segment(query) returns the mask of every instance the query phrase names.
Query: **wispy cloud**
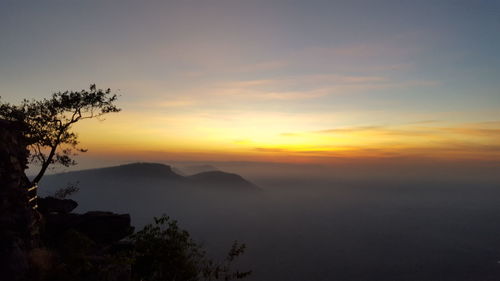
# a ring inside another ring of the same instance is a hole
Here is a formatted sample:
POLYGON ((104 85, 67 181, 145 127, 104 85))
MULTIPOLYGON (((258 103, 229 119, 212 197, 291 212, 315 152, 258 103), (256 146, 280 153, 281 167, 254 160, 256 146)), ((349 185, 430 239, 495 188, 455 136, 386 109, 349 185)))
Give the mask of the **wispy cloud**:
POLYGON ((279 134, 282 136, 288 136, 292 137, 295 136, 316 134, 323 135, 342 135, 365 134, 376 135, 383 136, 381 135, 398 136, 415 136, 430 135, 437 132, 436 128, 424 127, 398 127, 384 126, 381 125, 377 126, 364 126, 342 127, 322 130, 303 132, 289 132, 279 134))
POLYGON ((134 103, 134 107, 138 107, 152 109, 175 108, 181 108, 194 106, 195 105, 199 103, 194 99, 192 98, 166 98, 164 99, 154 99, 141 101, 140 103, 134 103))
POLYGON ((311 75, 293 76, 285 78, 273 79, 245 80, 227 82, 217 84, 208 90, 215 95, 246 99, 279 100, 289 100, 312 99, 318 98, 330 95, 345 95, 384 89, 400 87, 427 86, 433 86, 437 83, 433 81, 408 81, 398 82, 382 76, 361 76, 333 74, 320 74, 316 75, 311 75))
POLYGON ((439 128, 442 130, 450 133, 469 136, 476 136, 495 137, 499 137, 499 141, 500 139, 500 128, 495 129, 489 128, 439 128))
POLYGON ((169 100, 160 102, 156 104, 156 106, 161 107, 182 107, 191 106, 197 103, 193 100, 189 100, 179 99, 177 100, 169 100))
MULTIPOLYGON (((438 157, 473 157, 498 159, 500 155, 500 146, 497 142, 500 137, 500 125, 494 122, 471 124, 459 124, 453 127, 433 126, 434 122, 416 122, 412 125, 387 126, 389 125, 343 127, 313 131, 281 133, 279 136, 285 139, 297 140, 291 146, 287 146, 281 153, 312 154, 323 157, 332 156, 351 156, 356 155, 389 156, 387 155, 438 157)), ((273 153, 273 147, 266 147, 260 151, 273 153)))
POLYGON ((361 132, 366 131, 381 130, 386 128, 382 126, 359 126, 361 127, 357 127, 337 128, 324 130, 316 131, 312 132, 315 133, 328 134, 333 133, 344 133, 361 132))
POLYGON ((467 159, 500 160, 500 145, 488 145, 456 141, 440 142, 431 146, 427 146, 424 144, 417 145, 397 146, 376 146, 372 147, 354 146, 312 146, 305 148, 255 147, 252 149, 257 152, 290 156, 307 157, 332 158, 388 158, 398 157, 413 158, 418 157, 433 158, 456 159, 467 159))
MULTIPOLYGON (((473 137, 500 137, 500 127, 492 128, 486 128, 479 126, 478 125, 472 124, 464 124, 454 127, 430 126, 414 126, 410 125, 390 126, 385 126, 381 125, 377 126, 364 126, 344 127, 299 133, 290 132, 280 134, 283 136, 295 136, 301 134, 341 134, 364 133, 373 133, 381 135, 419 136, 426 135, 444 135, 448 136, 453 135, 459 135, 473 137)), ((437 123, 433 120, 427 120, 416 122, 411 124, 419 125, 437 123)), ((493 125, 497 123, 489 123, 493 125)))
POLYGON ((421 120, 408 123, 409 124, 417 125, 422 124, 431 124, 440 122, 440 120, 433 119, 430 119, 426 120, 421 120))

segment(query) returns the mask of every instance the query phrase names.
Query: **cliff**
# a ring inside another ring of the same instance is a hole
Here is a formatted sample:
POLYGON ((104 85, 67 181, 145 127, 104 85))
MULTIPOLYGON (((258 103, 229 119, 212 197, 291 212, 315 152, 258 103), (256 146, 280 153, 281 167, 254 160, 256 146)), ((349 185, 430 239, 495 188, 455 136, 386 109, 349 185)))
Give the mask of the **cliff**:
POLYGON ((27 189, 28 181, 24 173, 27 165, 27 160, 29 152, 26 148, 26 142, 21 133, 21 127, 19 124, 3 120, 0 120, 0 234, 0 276, 6 280, 25 280, 29 267, 28 253, 37 243, 36 239, 38 231, 37 226, 37 212, 32 210, 27 201, 27 189))
POLYGON ((22 134, 22 127, 16 123, 0 120, 0 279, 12 281, 81 280, 130 280, 130 266, 116 265, 114 260, 108 258, 120 240, 124 238, 133 232, 130 222, 130 214, 116 214, 108 212, 90 212, 83 214, 74 214, 70 212, 78 205, 75 201, 52 198, 42 198, 34 201, 30 204, 28 200, 34 194, 27 194, 30 183, 24 172, 27 167, 29 152, 27 148, 27 143, 22 134), (104 277, 109 272, 113 273, 114 278, 104 277), (39 205, 39 209, 33 209, 37 200, 39 205))

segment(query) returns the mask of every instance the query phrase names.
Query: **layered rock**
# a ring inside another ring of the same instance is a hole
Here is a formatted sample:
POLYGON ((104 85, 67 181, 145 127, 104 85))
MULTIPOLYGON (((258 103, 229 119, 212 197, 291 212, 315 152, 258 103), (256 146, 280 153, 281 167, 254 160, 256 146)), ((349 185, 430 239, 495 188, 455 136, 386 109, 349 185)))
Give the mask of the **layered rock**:
MULTIPOLYGON (((22 134, 23 129, 20 124, 0 119, 0 279, 12 281, 43 280, 51 280, 46 274, 60 273, 60 268, 64 268, 67 261, 60 258, 61 249, 79 249, 69 247, 65 242, 70 232, 79 243, 91 238, 92 243, 97 243, 95 248, 90 248, 86 258, 98 268, 102 266, 111 266, 106 259, 108 253, 118 241, 132 233, 130 214, 123 215, 106 212, 90 212, 83 214, 74 214, 70 213, 79 205, 75 201, 66 199, 46 198, 38 199, 38 211, 33 209, 36 203, 28 201, 28 197, 32 197, 36 194, 27 194, 30 183, 24 172, 27 167, 29 152, 27 148, 27 143, 22 134), (52 248, 53 244, 58 247, 52 248)), ((95 272, 95 278, 81 280, 129 280, 130 274, 130 267, 124 268, 107 268, 106 272, 111 270, 115 276, 126 276, 119 279, 103 279, 102 272, 95 272)), ((81 254, 73 251, 72 255, 81 254)), ((36 193, 35 189, 30 193, 36 193)))
POLYGON ((133 233, 133 227, 131 227, 131 220, 129 214, 116 214, 109 212, 94 211, 83 214, 62 214, 50 213, 45 216, 46 225, 46 229, 45 233, 48 240, 57 240, 68 231, 73 230, 83 234, 91 239, 95 242, 101 244, 110 244, 118 241, 133 233))
POLYGON ((47 197, 43 198, 39 198, 38 201, 38 211, 42 213, 42 214, 57 213, 67 214, 74 210, 78 205, 79 204, 75 201, 70 199, 60 199, 52 197, 47 197))
POLYGON ((22 128, 19 124, 4 120, 0 120, 0 235, 0 276, 6 280, 25 280, 29 265, 27 252, 33 247, 37 224, 36 214, 27 203, 27 186, 29 182, 24 173, 27 165, 27 159, 29 152, 26 148, 26 142, 21 133, 22 128))

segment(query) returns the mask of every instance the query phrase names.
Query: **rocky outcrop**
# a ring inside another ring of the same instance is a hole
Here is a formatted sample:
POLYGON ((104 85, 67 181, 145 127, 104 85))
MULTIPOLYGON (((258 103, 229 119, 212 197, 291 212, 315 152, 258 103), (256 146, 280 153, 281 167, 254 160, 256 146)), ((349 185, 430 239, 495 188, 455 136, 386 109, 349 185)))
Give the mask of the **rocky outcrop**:
POLYGON ((75 201, 70 199, 60 199, 52 197, 47 197, 43 198, 39 198, 38 201, 38 211, 43 214, 56 213, 68 214, 69 213, 75 209, 78 205, 79 204, 75 201))
POLYGON ((116 214, 109 212, 103 212, 95 211, 82 214, 60 214, 50 213, 45 216, 46 223, 45 227, 46 227, 45 235, 47 240, 57 240, 69 230, 74 230, 83 234, 97 243, 102 244, 110 244, 118 241, 133 233, 133 227, 131 227, 131 220, 129 214, 116 214))
POLYGON ((34 246, 37 229, 37 218, 36 214, 28 204, 26 188, 29 182, 24 173, 27 163, 28 152, 25 140, 20 132, 22 129, 20 124, 3 120, 0 120, 0 275, 3 280, 25 280, 29 266, 27 252, 34 246))
MULTIPOLYGON (((130 266, 122 266, 114 263, 109 257, 110 251, 121 251, 121 247, 114 247, 116 243, 133 232, 130 215, 123 215, 106 212, 90 212, 83 214, 75 214, 71 213, 78 205, 74 200, 50 198, 38 199, 38 211, 32 208, 36 208, 36 201, 28 202, 28 195, 31 199, 35 194, 27 194, 30 183, 24 172, 27 167, 29 153, 26 141, 23 137, 21 124, 8 121, 0 120, 0 280, 18 281, 47 280, 130 280, 130 266), (82 266, 80 260, 85 260, 82 269, 90 262, 95 270, 87 270, 89 275, 80 275, 67 263, 74 262, 71 266, 82 266), (110 271, 115 278, 109 278, 110 271), (54 279, 54 274, 59 277, 54 279)), ((37 193, 35 188, 31 193, 37 193)))

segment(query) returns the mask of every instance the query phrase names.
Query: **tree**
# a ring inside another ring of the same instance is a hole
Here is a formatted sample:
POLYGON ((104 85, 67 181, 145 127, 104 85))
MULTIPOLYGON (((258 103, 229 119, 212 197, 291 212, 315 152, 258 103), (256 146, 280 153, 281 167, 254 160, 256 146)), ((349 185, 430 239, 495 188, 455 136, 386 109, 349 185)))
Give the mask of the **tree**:
POLYGON ((244 253, 245 249, 245 244, 234 242, 228 253, 226 259, 222 262, 217 262, 207 257, 206 252, 201 245, 192 240, 188 232, 179 228, 176 221, 171 219, 164 214, 161 218, 154 218, 154 224, 147 225, 140 231, 132 235, 131 239, 134 245, 134 250, 132 266, 133 276, 132 280, 151 281, 167 281, 171 280, 196 281, 204 280, 209 281, 222 280, 226 281, 245 278, 251 274, 251 271, 244 271, 232 270, 231 266, 235 259, 244 253))
POLYGON ((34 185, 41 180, 49 166, 55 164, 60 164, 67 167, 77 164, 73 157, 79 152, 86 152, 87 150, 79 147, 78 135, 72 131, 72 125, 84 119, 99 118, 106 114, 121 111, 114 103, 117 99, 117 94, 112 94, 110 89, 97 89, 93 83, 88 90, 59 92, 52 94, 51 98, 40 100, 23 100, 20 105, 16 105, 0 102, 0 118, 17 122, 23 125, 23 132, 29 144, 30 154, 30 162, 40 164, 41 168, 38 173, 32 181, 34 185))

